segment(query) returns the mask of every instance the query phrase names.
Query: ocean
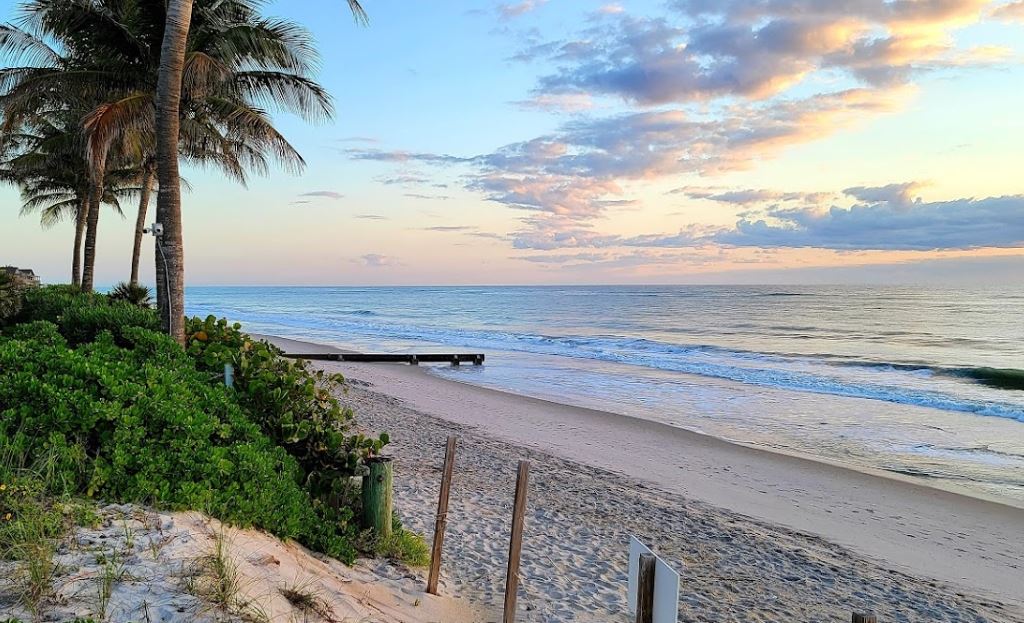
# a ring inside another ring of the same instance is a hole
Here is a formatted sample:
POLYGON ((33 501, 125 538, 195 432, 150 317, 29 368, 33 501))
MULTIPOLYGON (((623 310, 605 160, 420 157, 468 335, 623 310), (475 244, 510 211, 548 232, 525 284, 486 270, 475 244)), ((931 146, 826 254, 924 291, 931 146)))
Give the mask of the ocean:
POLYGON ((937 486, 996 496, 1024 506, 1024 293, 1018 289, 950 289, 899 287, 662 286, 568 287, 191 287, 186 294, 187 314, 227 316, 250 331, 326 343, 358 351, 478 351, 488 354, 485 366, 430 366, 431 373, 463 382, 669 424, 745 444, 905 476, 937 486))

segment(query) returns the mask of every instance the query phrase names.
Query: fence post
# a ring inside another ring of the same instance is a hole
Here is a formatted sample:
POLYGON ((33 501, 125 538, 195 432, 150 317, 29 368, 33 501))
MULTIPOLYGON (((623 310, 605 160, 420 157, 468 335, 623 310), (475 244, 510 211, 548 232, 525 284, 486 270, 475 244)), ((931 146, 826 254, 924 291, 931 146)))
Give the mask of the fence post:
POLYGON ((653 619, 656 560, 654 554, 641 554, 639 559, 635 623, 652 623, 653 619))
POLYGON ((392 532, 393 500, 392 488, 393 484, 393 471, 392 458, 379 456, 367 459, 369 473, 363 477, 362 492, 362 500, 364 525, 372 530, 375 535, 382 537, 390 536, 392 532))
POLYGON ((516 607, 519 578, 519 569, 524 519, 527 497, 528 478, 530 465, 528 461, 519 461, 518 470, 509 553, 504 606, 504 623, 515 623, 516 607))
POLYGON ((856 612, 852 614, 852 623, 877 623, 877 617, 872 613, 856 613, 856 612))
POLYGON ((436 595, 438 586, 442 553, 445 532, 450 489, 454 466, 457 438, 453 436, 448 436, 436 518, 427 588, 428 593, 436 595))

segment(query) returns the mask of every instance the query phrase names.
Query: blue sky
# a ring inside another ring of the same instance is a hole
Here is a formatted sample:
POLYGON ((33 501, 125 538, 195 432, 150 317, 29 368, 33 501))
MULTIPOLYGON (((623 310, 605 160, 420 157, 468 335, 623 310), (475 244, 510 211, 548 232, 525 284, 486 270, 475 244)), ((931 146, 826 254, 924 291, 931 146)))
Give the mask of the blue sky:
MULTIPOLYGON (((301 177, 277 172, 243 189, 204 171, 185 172, 195 190, 185 198, 187 269, 190 283, 566 283, 823 281, 1024 282, 1024 184, 1021 180, 1024 100, 1022 57, 1023 3, 970 0, 887 2, 880 0, 597 2, 571 1, 431 3, 366 0, 370 26, 356 26, 339 0, 268 3, 267 14, 295 19, 313 31, 324 59, 320 79, 337 101, 336 120, 316 127, 282 116, 280 126, 310 163, 301 177)), ((71 230, 66 224, 44 232, 31 217, 16 219, 17 191, 1 189, 3 262, 34 267, 49 281, 66 280, 71 230)), ((100 232, 99 281, 110 283, 126 277, 134 205, 125 220, 105 213, 100 232)), ((15 3, 4 0, 0 11, 12 17, 15 3)))

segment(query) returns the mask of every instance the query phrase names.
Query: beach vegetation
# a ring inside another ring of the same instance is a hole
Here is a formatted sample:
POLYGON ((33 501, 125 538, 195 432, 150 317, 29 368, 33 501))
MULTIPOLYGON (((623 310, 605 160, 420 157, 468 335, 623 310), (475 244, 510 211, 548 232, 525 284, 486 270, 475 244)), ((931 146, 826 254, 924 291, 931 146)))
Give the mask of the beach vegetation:
POLYGON ((283 357, 283 351, 266 342, 254 340, 242 332, 239 324, 210 316, 205 319, 191 318, 187 324, 187 351, 195 360, 199 368, 214 374, 223 371, 224 364, 233 364, 235 372, 234 388, 239 402, 253 416, 266 435, 297 459, 305 475, 305 486, 319 500, 338 500, 350 496, 349 480, 365 459, 377 453, 389 440, 386 432, 375 438, 349 432, 354 418, 352 411, 338 403, 332 392, 343 385, 344 376, 311 368, 307 363, 283 357))
POLYGON ((136 282, 121 282, 111 289, 108 295, 109 299, 113 301, 119 301, 128 303, 137 307, 148 308, 152 307, 152 292, 147 286, 141 285, 136 282))
POLYGON ((375 555, 384 558, 413 567, 426 567, 430 562, 430 548, 422 536, 405 528, 396 513, 393 517, 392 530, 391 534, 387 536, 377 536, 366 530, 361 534, 362 542, 360 549, 371 552, 375 555))
POLYGON ((118 344, 128 344, 123 334, 129 329, 138 328, 153 330, 158 329, 158 321, 151 311, 121 300, 100 294, 79 292, 74 287, 60 286, 51 286, 32 290, 26 293, 21 311, 16 318, 20 322, 47 321, 55 324, 59 333, 73 346, 93 341, 101 332, 109 332, 118 344))
POLYGON ((342 379, 280 357, 278 349, 253 340, 223 319, 190 320, 190 347, 185 351, 169 337, 156 331, 156 313, 97 293, 81 293, 66 287, 44 287, 26 297, 19 322, 0 334, 0 432, 7 454, 23 465, 45 455, 50 493, 150 504, 159 508, 199 510, 242 527, 258 527, 349 562, 354 557, 358 533, 348 483, 361 471, 363 461, 388 442, 386 434, 373 438, 351 432, 353 413, 339 404, 332 391, 342 379), (237 369, 234 389, 223 386, 223 363, 232 363, 237 369))
POLYGON ((75 525, 87 525, 95 521, 94 505, 72 497, 65 481, 55 469, 52 454, 42 453, 29 463, 24 456, 15 451, 5 437, 0 437, 0 559, 17 561, 16 580, 20 602, 36 617, 53 593, 53 581, 57 571, 54 556, 59 542, 75 525))
POLYGON ((22 288, 20 283, 5 272, 0 271, 0 328, 18 313, 22 306, 24 297, 22 288))
POLYGON ((330 603, 326 596, 316 586, 311 580, 301 583, 295 583, 279 588, 279 592, 289 603, 293 607, 304 615, 304 620, 311 618, 315 620, 332 621, 334 618, 330 603))

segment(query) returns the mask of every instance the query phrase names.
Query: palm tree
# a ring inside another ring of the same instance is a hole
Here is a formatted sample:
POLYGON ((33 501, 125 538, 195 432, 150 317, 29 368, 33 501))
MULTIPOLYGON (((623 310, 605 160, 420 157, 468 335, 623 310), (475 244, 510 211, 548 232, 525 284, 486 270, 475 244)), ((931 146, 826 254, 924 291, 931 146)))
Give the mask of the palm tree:
MULTIPOLYGON (((158 275, 165 279, 157 278, 157 298, 160 309, 163 329, 180 343, 184 345, 184 297, 185 273, 177 147, 180 134, 180 105, 190 30, 195 0, 169 0, 167 4, 167 19, 162 41, 156 101, 157 131, 156 135, 157 169, 159 188, 157 207, 157 218, 164 226, 163 253, 157 253, 156 267, 158 275)), ((256 0, 217 0, 212 8, 224 3, 235 4, 254 12, 256 0)), ((358 0, 347 0, 349 8, 358 21, 365 21, 366 15, 358 0)))
MULTIPOLYGON (((213 166, 244 184, 247 171, 267 172, 269 155, 292 170, 301 170, 305 161, 273 127, 268 112, 258 104, 270 105, 311 118, 330 116, 330 99, 319 86, 304 76, 316 64, 308 34, 290 22, 264 19, 255 11, 255 1, 199 0, 192 24, 193 35, 188 42, 178 103, 178 147, 175 159, 213 166)), ((83 90, 101 99, 83 119, 91 177, 89 198, 95 200, 110 155, 139 164, 141 190, 132 263, 133 282, 137 280, 137 267, 153 167, 159 162, 155 137, 162 118, 154 113, 161 57, 156 44, 164 34, 164 0, 102 0, 98 1, 34 0, 25 5, 26 26, 60 40, 70 56, 88 51, 92 66, 61 72, 72 64, 28 32, 18 31, 7 35, 15 48, 37 50, 33 55, 46 61, 53 71, 42 76, 31 67, 22 72, 33 77, 26 86, 14 70, 7 100, 12 100, 27 112, 39 90, 60 91, 51 85, 67 77, 73 82, 86 76, 91 84, 83 90)), ((163 291, 162 257, 175 257, 174 224, 158 214, 168 234, 157 254, 158 284, 163 291)), ((160 305, 166 317, 177 317, 166 306, 160 305)), ((180 192, 180 177, 175 175, 175 191, 180 192)), ((98 215, 88 209, 89 223, 98 215)))
MULTIPOLYGON (((64 114, 52 114, 43 112, 28 120, 19 132, 4 133, 0 148, 4 159, 0 163, 0 181, 19 186, 23 198, 22 215, 39 210, 42 227, 50 227, 63 220, 70 218, 76 222, 74 243, 72 253, 72 285, 81 285, 81 248, 87 223, 89 207, 88 196, 89 172, 84 156, 84 140, 78 127, 64 114)), ((114 183, 103 196, 103 202, 111 205, 120 213, 117 195, 123 195, 128 186, 125 173, 121 172, 111 178, 114 183)))

